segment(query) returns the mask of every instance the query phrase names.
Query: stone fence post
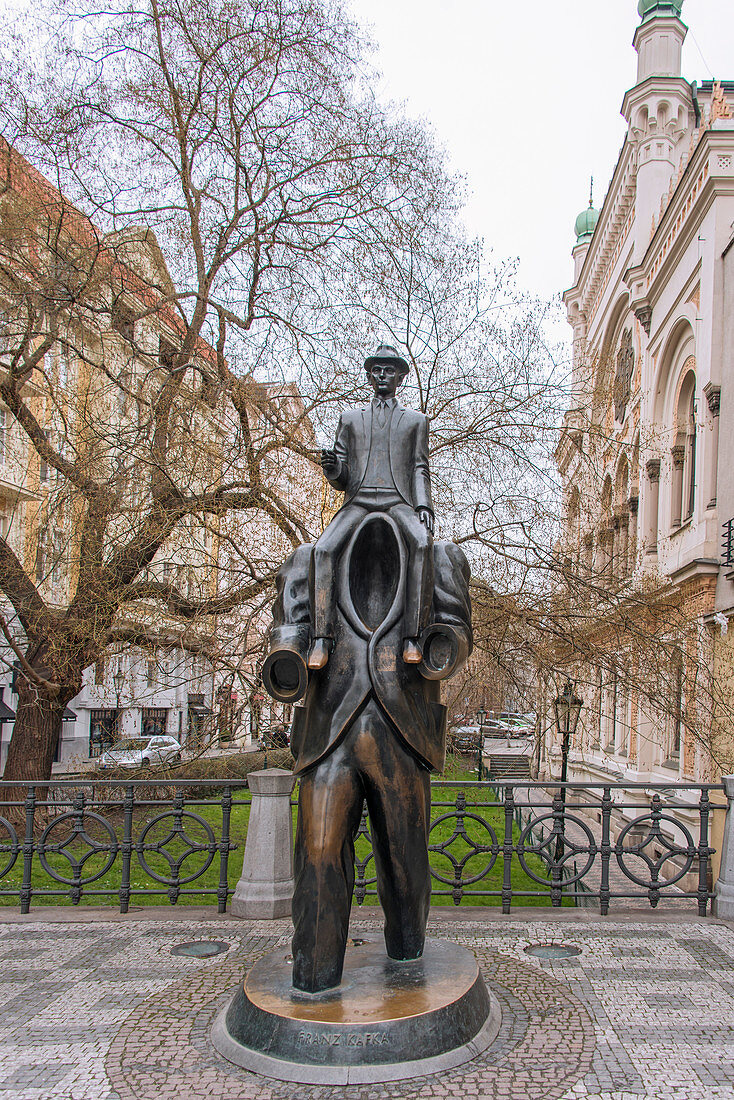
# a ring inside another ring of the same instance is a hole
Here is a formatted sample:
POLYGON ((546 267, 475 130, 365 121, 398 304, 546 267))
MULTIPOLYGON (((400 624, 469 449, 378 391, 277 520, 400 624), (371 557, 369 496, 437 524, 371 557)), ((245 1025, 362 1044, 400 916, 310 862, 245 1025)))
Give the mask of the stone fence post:
POLYGON ((714 916, 724 919, 734 919, 734 776, 721 776, 727 798, 727 806, 723 837, 719 875, 715 887, 714 916))
POLYGON ((231 901, 230 912, 235 917, 255 919, 273 919, 290 915, 293 890, 293 837, 290 798, 295 779, 290 771, 274 768, 250 773, 248 783, 252 796, 252 802, 244 854, 242 874, 231 901))

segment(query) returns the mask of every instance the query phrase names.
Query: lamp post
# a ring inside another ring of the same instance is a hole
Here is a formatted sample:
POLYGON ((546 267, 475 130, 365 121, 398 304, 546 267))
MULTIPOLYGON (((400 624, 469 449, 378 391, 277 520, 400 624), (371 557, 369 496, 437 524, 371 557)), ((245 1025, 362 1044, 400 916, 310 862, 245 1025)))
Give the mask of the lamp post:
POLYGON ((124 681, 124 673, 119 662, 117 668, 112 677, 116 696, 116 731, 119 737, 121 731, 120 697, 124 681))
POLYGON ((556 726, 561 738, 562 767, 561 772, 561 788, 560 797, 562 806, 561 817, 561 830, 557 838, 554 858, 557 864, 563 856, 565 828, 565 816, 566 788, 568 765, 568 757, 571 740, 575 733, 583 703, 574 693, 574 686, 571 680, 567 679, 563 691, 554 701, 554 706, 556 726))
POLYGON ((482 704, 475 715, 479 726, 478 749, 477 764, 478 778, 480 782, 483 780, 483 729, 484 722, 487 716, 487 712, 482 704))

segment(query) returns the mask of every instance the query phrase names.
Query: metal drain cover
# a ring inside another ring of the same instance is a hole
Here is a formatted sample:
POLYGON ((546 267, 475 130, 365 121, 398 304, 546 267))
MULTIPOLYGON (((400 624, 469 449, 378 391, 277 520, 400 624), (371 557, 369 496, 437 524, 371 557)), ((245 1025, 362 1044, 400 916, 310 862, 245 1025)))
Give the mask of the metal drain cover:
POLYGON ((576 956, 581 953, 579 948, 573 946, 560 944, 549 943, 530 945, 524 949, 527 954, 543 959, 563 959, 576 956))
POLYGON ((221 941, 193 941, 176 945, 171 950, 172 955, 200 958, 206 958, 214 956, 229 950, 229 944, 221 941))

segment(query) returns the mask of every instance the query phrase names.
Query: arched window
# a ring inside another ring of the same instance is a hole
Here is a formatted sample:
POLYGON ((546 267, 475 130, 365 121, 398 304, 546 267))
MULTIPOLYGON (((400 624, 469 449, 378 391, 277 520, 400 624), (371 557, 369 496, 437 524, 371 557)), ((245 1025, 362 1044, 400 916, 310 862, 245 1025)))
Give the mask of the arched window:
POLYGON ((615 565, 614 560, 613 500, 613 492, 611 476, 607 475, 603 485, 601 497, 601 510, 599 540, 599 571, 605 578, 609 579, 613 578, 615 565))
POLYGON ((578 489, 574 486, 570 490, 567 513, 568 519, 568 549, 573 568, 578 569, 580 564, 581 551, 580 538, 580 497, 578 489))
POLYGON ((692 383, 690 397, 685 408, 687 423, 686 453, 684 465, 684 497, 685 501, 683 518, 688 519, 693 515, 695 499, 696 459, 696 409, 695 386, 695 375, 692 375, 692 383))
POLYGON ((614 511, 615 555, 615 573, 620 580, 626 577, 630 571, 629 564, 629 505, 630 487, 629 464, 624 453, 620 459, 617 470, 615 486, 615 500, 617 504, 614 511))
POLYGON ((696 378, 694 357, 690 356, 684 365, 682 380, 678 394, 675 417, 675 440, 671 450, 673 466, 672 493, 672 526, 677 527, 692 517, 695 504, 697 446, 696 419, 696 378))
POLYGON ((669 736, 667 750, 669 764, 677 764, 680 758, 684 732, 684 674, 683 657, 681 651, 676 648, 671 658, 671 694, 672 706, 669 727, 669 736))

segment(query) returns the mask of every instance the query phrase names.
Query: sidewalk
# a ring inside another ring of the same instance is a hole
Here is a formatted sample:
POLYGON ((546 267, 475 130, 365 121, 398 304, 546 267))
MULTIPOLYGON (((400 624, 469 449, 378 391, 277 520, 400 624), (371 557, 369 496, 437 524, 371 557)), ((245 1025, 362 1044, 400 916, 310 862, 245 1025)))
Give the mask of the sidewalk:
MULTIPOLYGON (((21 1100, 384 1100, 412 1097, 471 1100, 573 1100, 584 1097, 624 1100, 640 1097, 687 1100, 734 1100, 734 927, 714 920, 639 910, 604 920, 590 910, 523 911, 508 918, 496 911, 434 910, 428 933, 457 941, 474 951, 503 1010, 502 1028, 495 1044, 479 1059, 444 1074, 380 1086, 323 1087, 280 1083, 235 1069, 214 1053, 207 1040, 212 1019, 244 972, 264 951, 289 948, 290 922, 241 922, 203 910, 141 909, 126 917, 103 910, 85 912, 68 909, 37 911, 24 919, 9 911, 0 914, 0 957, 3 963, 0 996, 0 1096, 21 1100), (224 941, 229 950, 206 960, 171 955, 173 945, 200 939, 224 941), (578 957, 549 962, 524 954, 526 945, 553 941, 580 948, 578 957)), ((354 921, 354 932, 379 929, 377 916, 361 910, 354 921)))

